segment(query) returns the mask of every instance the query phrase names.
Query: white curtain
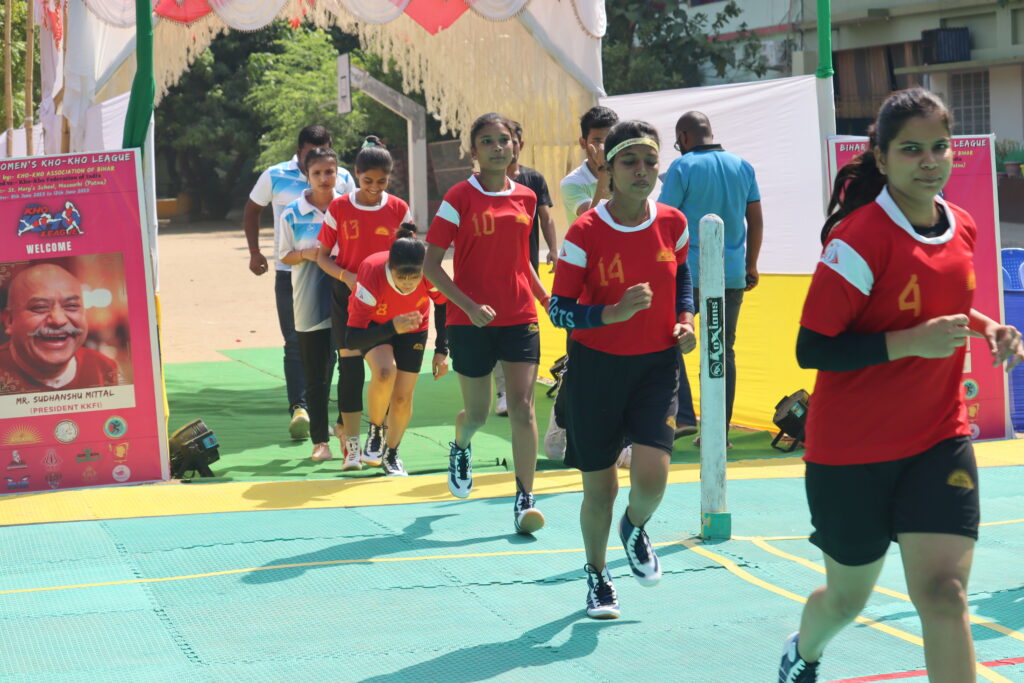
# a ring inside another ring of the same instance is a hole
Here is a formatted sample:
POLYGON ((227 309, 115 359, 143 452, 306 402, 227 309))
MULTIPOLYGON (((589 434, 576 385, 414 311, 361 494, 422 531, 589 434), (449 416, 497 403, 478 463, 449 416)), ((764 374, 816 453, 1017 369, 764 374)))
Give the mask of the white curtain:
POLYGON ((525 7, 529 4, 530 0, 465 0, 471 9, 487 19, 493 21, 503 21, 511 18, 522 12, 525 7))
POLYGON ((289 0, 209 0, 210 5, 221 20, 231 28, 244 31, 254 31, 264 27, 278 17, 289 0))
POLYGON ((338 1, 346 11, 360 21, 377 24, 390 22, 402 15, 411 0, 331 0, 325 4, 336 6, 338 1))

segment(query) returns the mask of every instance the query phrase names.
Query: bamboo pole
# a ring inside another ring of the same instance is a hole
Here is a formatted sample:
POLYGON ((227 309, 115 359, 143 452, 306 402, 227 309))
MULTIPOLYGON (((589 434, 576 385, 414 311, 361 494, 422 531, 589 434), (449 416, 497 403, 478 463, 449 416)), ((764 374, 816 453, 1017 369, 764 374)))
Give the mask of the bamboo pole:
POLYGON ((26 156, 34 156, 33 127, 34 100, 33 93, 33 82, 35 58, 34 44, 35 40, 34 27, 34 0, 29 0, 27 5, 26 38, 25 81, 25 116, 24 124, 26 136, 26 156))
POLYGON ((6 157, 13 157, 13 93, 12 70, 12 44, 13 0, 6 0, 5 7, 4 36, 4 72, 5 94, 6 124, 6 157))

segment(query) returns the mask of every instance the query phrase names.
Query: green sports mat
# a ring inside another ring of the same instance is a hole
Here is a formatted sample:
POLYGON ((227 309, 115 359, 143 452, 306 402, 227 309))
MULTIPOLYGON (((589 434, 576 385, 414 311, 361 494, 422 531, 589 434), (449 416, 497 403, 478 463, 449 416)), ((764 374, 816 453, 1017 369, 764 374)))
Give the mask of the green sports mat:
MULTIPOLYGON (((341 473, 340 443, 332 438, 335 460, 319 463, 310 460, 311 442, 290 440, 287 432, 288 414, 280 347, 224 351, 231 361, 167 364, 165 368, 171 431, 199 417, 213 430, 221 444, 219 461, 211 467, 216 476, 201 481, 268 480, 383 476, 380 468, 341 473)), ((454 438, 454 419, 463 402, 455 373, 435 381, 428 371, 422 374, 416 388, 413 417, 399 452, 410 474, 437 473, 447 471, 448 442, 454 438)), ((475 472, 503 472, 511 468, 511 433, 508 419, 492 415, 473 443, 475 472)), ((735 430, 729 436, 735 447, 729 450, 729 461, 787 456, 770 448, 771 434, 735 430)), ((552 401, 546 395, 546 386, 536 385, 536 413, 541 442, 547 427, 552 401)), ((699 451, 688 436, 677 441, 672 462, 699 462, 699 451)), ((540 456, 537 469, 561 469, 562 463, 540 456)), ((333 387, 329 413, 332 418, 337 409, 333 387)))

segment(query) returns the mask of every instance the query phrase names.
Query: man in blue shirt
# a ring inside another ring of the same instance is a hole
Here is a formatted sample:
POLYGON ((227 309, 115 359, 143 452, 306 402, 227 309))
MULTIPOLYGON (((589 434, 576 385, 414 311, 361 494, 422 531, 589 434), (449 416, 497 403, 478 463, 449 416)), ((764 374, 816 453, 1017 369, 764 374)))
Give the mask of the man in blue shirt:
MULTIPOLYGON (((759 192, 753 167, 741 158, 724 150, 721 145, 715 144, 710 123, 706 115, 692 110, 682 115, 676 123, 676 147, 684 155, 672 163, 664 178, 659 202, 679 208, 686 216, 690 232, 689 268, 693 279, 695 303, 699 306, 699 221, 705 214, 714 213, 724 220, 726 373, 726 423, 731 420, 736 389, 735 343, 737 322, 744 292, 752 290, 759 282, 757 263, 763 236, 763 223, 759 192)), ((689 384, 685 372, 681 371, 676 437, 693 432, 696 421, 689 384)))

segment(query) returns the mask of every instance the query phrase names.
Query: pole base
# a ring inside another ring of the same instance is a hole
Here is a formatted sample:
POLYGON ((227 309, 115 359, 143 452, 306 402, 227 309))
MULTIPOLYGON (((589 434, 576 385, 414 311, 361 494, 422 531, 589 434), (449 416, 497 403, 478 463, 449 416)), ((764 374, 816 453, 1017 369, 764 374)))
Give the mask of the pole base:
POLYGON ((701 538, 706 541, 711 540, 729 540, 731 537, 731 513, 723 512, 721 513, 702 513, 701 518, 701 538))

